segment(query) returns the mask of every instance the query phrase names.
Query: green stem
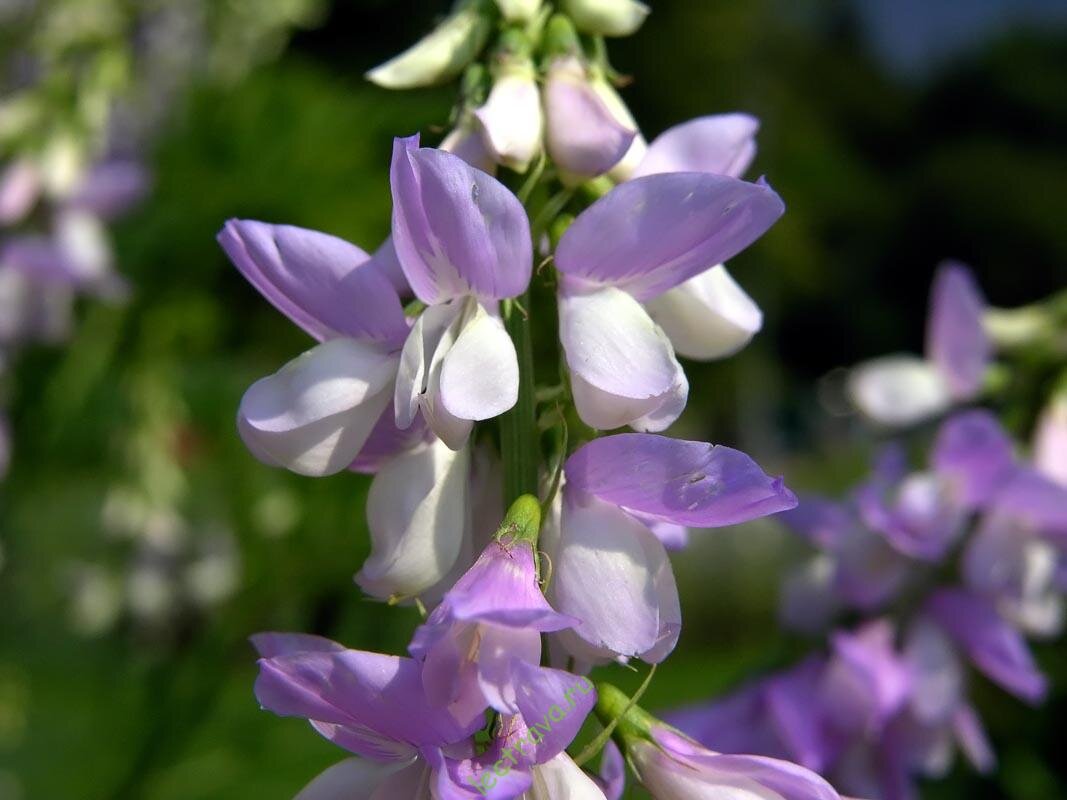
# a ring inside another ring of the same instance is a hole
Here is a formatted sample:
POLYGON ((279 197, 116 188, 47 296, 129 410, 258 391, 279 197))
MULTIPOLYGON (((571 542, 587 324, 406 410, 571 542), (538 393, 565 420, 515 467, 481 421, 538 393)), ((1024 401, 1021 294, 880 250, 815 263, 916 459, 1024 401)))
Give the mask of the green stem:
POLYGON ((506 304, 504 313, 506 326, 516 348, 519 370, 519 383, 518 398, 514 407, 500 417, 501 451, 504 469, 505 503, 510 504, 524 494, 537 495, 538 444, 535 411, 535 392, 529 312, 529 292, 516 301, 506 304))

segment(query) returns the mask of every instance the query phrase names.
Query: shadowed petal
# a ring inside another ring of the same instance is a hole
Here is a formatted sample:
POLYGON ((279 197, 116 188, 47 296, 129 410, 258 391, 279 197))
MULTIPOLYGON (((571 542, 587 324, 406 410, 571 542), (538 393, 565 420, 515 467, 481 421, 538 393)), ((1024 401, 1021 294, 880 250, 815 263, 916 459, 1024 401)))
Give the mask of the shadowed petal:
POLYGON ((396 458, 376 474, 367 499, 367 515, 373 549, 355 580, 369 594, 382 598, 417 595, 435 584, 451 569, 459 555, 468 524, 468 499, 469 457, 467 448, 455 452, 438 441, 396 458))
POLYGON ((982 320, 986 303, 970 270, 957 262, 945 262, 938 267, 931 290, 930 311, 927 333, 926 354, 942 373, 954 398, 964 400, 974 396, 980 389, 992 352, 992 345, 985 331, 982 320))
POLYGON ((396 372, 396 357, 369 343, 353 339, 333 339, 306 352, 273 375, 256 382, 244 393, 238 413, 238 430, 251 452, 266 463, 308 475, 329 475, 344 469, 356 458, 389 401, 389 386, 396 372))
POLYGON ((218 241, 237 268, 261 294, 300 327, 320 341, 344 335, 397 344, 407 330, 399 297, 382 270, 375 267, 365 252, 343 240, 326 234, 287 225, 274 225, 256 221, 231 219, 218 235, 218 241))
POLYGON ((1047 692, 1047 679, 1038 669, 1022 635, 998 614, 994 606, 986 599, 964 590, 944 589, 936 592, 928 602, 927 607, 932 616, 964 650, 977 668, 1005 689, 1024 700, 1035 704, 1043 700, 1047 692))
POLYGON ((418 136, 395 140, 391 172, 393 203, 393 242, 402 268, 417 298, 431 305, 469 294, 485 299, 501 299, 519 295, 527 288, 532 270, 532 244, 528 218, 519 200, 494 178, 474 168, 455 155, 431 148, 418 148, 418 136))
POLYGON ((784 486, 781 478, 770 478, 744 453, 726 447, 647 434, 619 434, 592 441, 575 452, 567 461, 566 474, 569 486, 620 506, 682 524, 698 527, 717 527, 746 521, 797 506, 796 496, 784 486))
POLYGON ((759 120, 745 113, 730 113, 696 118, 672 127, 655 138, 649 146, 648 152, 635 170, 634 177, 671 172, 706 172, 738 178, 747 170, 756 154, 755 136, 759 129, 759 120))
POLYGON ((697 360, 713 360, 731 355, 742 349, 762 327, 763 314, 753 301, 733 279, 722 265, 718 265, 646 302, 646 307, 651 317, 667 333, 677 354, 697 360))
POLYGON ((671 173, 643 177, 621 184, 584 211, 566 231, 557 248, 555 260, 558 269, 566 275, 596 284, 620 287, 641 300, 647 300, 736 255, 762 236, 784 212, 784 205, 776 193, 765 183, 748 183, 724 176, 701 173, 671 173))

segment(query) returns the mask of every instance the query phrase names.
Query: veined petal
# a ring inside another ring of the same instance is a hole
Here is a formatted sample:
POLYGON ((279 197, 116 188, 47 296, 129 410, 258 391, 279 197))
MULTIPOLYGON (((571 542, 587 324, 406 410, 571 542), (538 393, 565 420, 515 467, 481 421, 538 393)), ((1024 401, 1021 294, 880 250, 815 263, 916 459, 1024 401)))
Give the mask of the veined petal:
POLYGON ((440 377, 440 401, 447 411, 457 418, 471 420, 486 420, 497 416, 512 408, 517 400, 519 378, 517 357, 514 345, 500 318, 489 314, 479 303, 472 317, 465 322, 456 340, 443 359, 440 377))
POLYGON ((557 267, 563 274, 594 284, 620 287, 640 300, 647 300, 736 255, 762 236, 784 212, 784 203, 766 183, 749 183, 725 176, 702 173, 670 173, 642 177, 619 185, 579 215, 563 236, 554 257, 557 267))
MULTIPOLYGON (((302 717, 321 723, 341 726, 353 734, 362 733, 370 743, 405 745, 409 748, 462 741, 479 726, 480 714, 458 721, 447 710, 437 709, 428 703, 423 692, 419 666, 411 659, 355 650, 311 651, 259 660, 260 672, 255 685, 256 696, 261 705, 279 715, 302 717)), ((404 748, 396 748, 398 757, 404 752, 404 748)))
POLYGON ((770 478, 744 453, 726 447, 647 434, 619 434, 590 441, 568 459, 565 470, 569 487, 623 507, 681 524, 697 527, 715 527, 734 524, 796 507, 796 496, 784 486, 781 478, 770 478))
POLYGON ((711 360, 732 355, 742 349, 762 327, 762 313, 755 303, 733 279, 722 265, 718 265, 644 303, 651 317, 666 332, 678 354, 698 360, 711 360))
POLYGON ((461 158, 433 148, 418 148, 418 136, 395 140, 391 172, 393 203, 393 241, 401 266, 418 299, 432 305, 471 293, 485 299, 501 299, 520 295, 528 285, 532 270, 532 245, 528 218, 519 200, 496 179, 468 165, 461 158))
POLYGON ((954 262, 945 262, 938 267, 931 290, 930 311, 927 333, 926 355, 938 368, 945 379, 953 398, 963 400, 973 397, 980 389, 992 352, 992 344, 985 330, 982 319, 986 304, 972 273, 964 265, 954 262))
POLYGON ((407 329, 399 297, 387 278, 363 250, 337 237, 288 225, 274 225, 256 221, 230 219, 218 235, 218 241, 239 271, 271 303, 300 327, 319 340, 347 336, 397 343, 407 329))
POLYGON ((875 422, 890 426, 907 426, 923 421, 947 410, 951 404, 951 397, 946 383, 938 370, 929 362, 910 355, 891 355, 865 362, 851 370, 848 381, 848 391, 853 403, 866 416, 875 422))
POLYGON ((577 676, 565 671, 542 667, 515 660, 513 665, 516 694, 521 717, 530 733, 527 740, 534 740, 531 758, 534 763, 543 763, 562 753, 578 733, 597 700, 597 692, 588 678, 577 676))
POLYGON ((562 293, 559 299, 560 337, 575 385, 576 405, 583 420, 595 428, 609 429, 629 423, 659 408, 668 398, 676 384, 678 367, 669 341, 636 300, 622 290, 606 287, 592 292, 562 293))
POLYGON ((459 554, 469 521, 467 487, 469 472, 469 455, 466 448, 457 452, 438 441, 397 457, 374 476, 367 501, 367 515, 373 549, 355 580, 369 594, 382 598, 416 595, 432 586, 450 570, 459 554))
POLYGON ((590 496, 578 497, 568 486, 557 547, 551 554, 555 574, 549 589, 549 598, 558 610, 582 621, 573 633, 607 657, 613 655, 646 657, 658 661, 665 657, 676 642, 680 627, 676 586, 664 548, 647 527, 621 509, 590 496))
POLYGON ((238 415, 239 432, 253 454, 267 463, 308 475, 328 475, 344 469, 356 458, 389 401, 389 385, 396 371, 396 357, 367 342, 351 339, 334 339, 316 347, 291 362, 276 373, 253 384, 242 399, 238 415))
POLYGON ((546 116, 546 141, 549 155, 568 179, 588 179, 605 173, 621 160, 631 146, 637 134, 636 129, 620 123, 588 80, 585 68, 576 56, 566 56, 552 61, 548 68, 543 96, 546 116))
POLYGON ((705 172, 738 178, 747 170, 756 154, 755 136, 759 129, 759 120, 752 116, 742 113, 730 113, 696 118, 668 129, 653 140, 644 158, 636 169, 633 177, 672 172, 705 172))

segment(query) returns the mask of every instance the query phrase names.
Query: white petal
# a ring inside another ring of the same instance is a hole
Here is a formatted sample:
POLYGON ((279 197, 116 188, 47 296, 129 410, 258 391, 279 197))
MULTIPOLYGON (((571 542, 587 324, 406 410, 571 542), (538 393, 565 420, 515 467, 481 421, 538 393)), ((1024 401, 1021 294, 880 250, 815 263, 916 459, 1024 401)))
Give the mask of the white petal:
POLYGON ((559 301, 560 337, 571 374, 577 409, 584 422, 599 429, 609 429, 630 423, 653 412, 665 403, 676 402, 680 386, 678 364, 669 340, 637 301, 627 293, 613 287, 606 287, 591 292, 562 294, 559 301))
POLYGON ((848 379, 848 390, 853 402, 860 411, 875 422, 891 426, 908 426, 932 417, 948 409, 951 401, 947 385, 940 374, 931 363, 917 357, 906 355, 892 355, 866 362, 853 369, 848 379))
POLYGON ((396 371, 397 357, 371 344, 350 339, 337 339, 319 345, 288 364, 277 373, 254 383, 243 396, 238 416, 239 432, 253 454, 265 462, 308 475, 328 475, 344 469, 354 460, 389 401, 389 385, 396 371))
POLYGON ((517 401, 519 376, 517 357, 514 345, 501 320, 478 305, 473 317, 465 322, 455 343, 444 357, 440 379, 441 402, 451 415, 468 420, 485 420, 498 416, 513 407, 517 401))
POLYGON ((460 553, 469 522, 468 499, 469 455, 467 449, 452 451, 443 442, 437 441, 417 450, 400 455, 385 465, 373 479, 367 501, 367 515, 373 550, 355 580, 367 593, 380 598, 416 595, 437 583, 451 569, 460 553))
POLYGON ((649 7, 638 0, 563 0, 563 8, 572 18, 577 28, 583 32, 606 36, 629 36, 639 28, 649 13, 649 7))
POLYGON ((385 765, 354 757, 340 762, 323 771, 297 795, 293 800, 370 800, 379 782, 402 767, 394 764, 385 765))
POLYGON ((536 16, 541 7, 542 0, 496 0, 496 2, 506 20, 510 22, 521 22, 523 23, 532 21, 536 16))
POLYGON ((427 86, 446 81, 458 74, 477 54, 483 47, 489 32, 489 22, 474 4, 464 4, 430 33, 407 50, 367 73, 367 78, 378 85, 389 89, 404 89, 427 86))
POLYGON ((506 71, 497 78, 486 103, 475 111, 475 117, 483 132, 486 142, 498 162, 523 173, 541 150, 543 123, 543 115, 538 87, 533 69, 527 65, 518 65, 513 69, 506 71))
POLYGON ((568 499, 564 504, 559 541, 553 561, 555 574, 549 589, 554 607, 581 620, 574 633, 589 644, 609 654, 636 656, 648 654, 658 660, 673 646, 680 621, 676 588, 664 548, 647 527, 617 507, 594 498, 586 498, 579 504, 568 499))
POLYGON ((411 425, 418 411, 421 397, 426 391, 429 364, 445 332, 462 311, 462 303, 449 303, 426 308, 417 318, 402 349, 396 382, 394 401, 397 428, 406 429, 411 425))
POLYGON ((659 296, 644 303, 650 316, 665 331, 679 355, 699 360, 710 360, 729 356, 743 348, 762 327, 762 313, 756 304, 733 279, 723 265, 718 265, 659 296))
POLYGON ((567 753, 563 752, 546 762, 533 767, 532 772, 533 783, 530 789, 521 796, 520 800, 606 800, 604 793, 599 787, 573 760, 567 753))

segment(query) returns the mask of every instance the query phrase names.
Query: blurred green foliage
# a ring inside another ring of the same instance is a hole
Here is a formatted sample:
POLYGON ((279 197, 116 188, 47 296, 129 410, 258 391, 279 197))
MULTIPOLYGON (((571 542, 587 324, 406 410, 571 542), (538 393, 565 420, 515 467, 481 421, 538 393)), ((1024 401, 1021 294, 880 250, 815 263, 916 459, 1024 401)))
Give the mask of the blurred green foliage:
MULTIPOLYGON (((226 263, 213 238, 227 216, 249 217, 322 229, 373 250, 389 228, 387 165, 392 136, 447 125, 449 90, 388 94, 363 84, 359 73, 416 36, 432 15, 423 4, 339 4, 323 32, 303 35, 287 57, 230 89, 204 89, 179 108, 152 158, 157 180, 152 200, 117 227, 116 253, 136 292, 127 307, 85 306, 79 333, 67 349, 35 349, 20 364, 14 397, 15 463, 0 496, 0 800, 286 798, 341 754, 297 720, 281 720, 258 710, 251 692, 255 659, 245 637, 262 629, 311 630, 363 648, 401 653, 416 622, 415 612, 364 601, 350 579, 369 549, 362 509, 368 481, 352 474, 313 481, 262 467, 245 452, 232 427, 243 389, 309 345, 305 336, 258 297, 226 263), (124 611, 117 628, 90 638, 73 632, 72 564, 107 564, 122 581, 133 545, 106 530, 104 500, 117 486, 145 484, 144 435, 176 467, 174 500, 194 536, 217 526, 233 533, 239 555, 239 589, 214 610, 187 606, 177 617, 151 625, 124 611)), ((816 381, 829 369, 890 350, 920 348, 927 285, 935 262, 948 255, 971 261, 992 300, 1006 305, 1037 298, 1067 283, 1067 152, 1067 42, 1005 39, 928 85, 896 84, 875 65, 839 5, 716 2, 660 2, 644 31, 614 48, 616 66, 637 76, 627 96, 649 133, 701 113, 745 108, 763 119, 757 167, 786 198, 789 213, 764 242, 735 261, 734 273, 763 307, 769 324, 754 346, 729 362, 691 367, 692 403, 677 432, 741 446, 800 489, 840 490, 862 472, 869 441, 852 421, 828 417, 817 404, 816 381)), ((773 622, 777 575, 800 548, 769 523, 701 536, 685 559, 675 559, 687 621, 680 648, 660 672, 646 697, 654 709, 711 696, 761 669, 776 667, 804 651, 805 643, 784 640, 773 622)), ((924 797, 1034 799, 1067 796, 1067 775, 1054 723, 1064 715, 1067 649, 1060 643, 1038 648, 1058 687, 1047 707, 1033 712, 984 685, 976 687, 1003 766, 991 781, 959 770, 924 797)), ((618 682, 632 690, 641 677, 618 668, 618 682)))

